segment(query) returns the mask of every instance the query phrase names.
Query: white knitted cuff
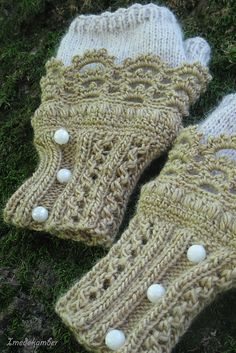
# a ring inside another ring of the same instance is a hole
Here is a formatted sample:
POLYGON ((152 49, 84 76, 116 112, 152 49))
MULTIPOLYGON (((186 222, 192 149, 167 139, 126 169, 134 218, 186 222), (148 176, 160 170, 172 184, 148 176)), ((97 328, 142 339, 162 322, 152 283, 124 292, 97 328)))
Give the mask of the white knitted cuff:
POLYGON ((100 15, 80 15, 72 22, 71 26, 76 30, 82 34, 89 32, 95 34, 100 33, 104 35, 108 32, 120 31, 123 32, 131 28, 136 29, 137 26, 146 22, 152 20, 158 21, 159 23, 166 22, 176 24, 177 22, 176 18, 168 8, 164 7, 160 7, 151 3, 146 5, 136 4, 133 5, 128 8, 121 8, 114 12, 105 12, 100 15))
MULTIPOLYGON (((198 129, 203 132, 205 137, 211 136, 230 135, 236 134, 236 93, 230 94, 224 97, 223 99, 216 109, 212 111, 209 115, 207 119, 200 123, 198 129)), ((231 159, 236 160, 236 151, 234 150, 226 149, 220 152, 222 156, 226 156, 231 159)))
POLYGON ((74 19, 70 26, 68 31, 62 40, 58 49, 57 58, 63 61, 65 65, 70 65, 72 59, 74 55, 83 55, 86 50, 105 48, 110 54, 115 56, 118 63, 122 62, 125 58, 129 57, 133 58, 141 54, 150 54, 159 55, 161 59, 171 66, 174 67, 186 62, 186 58, 181 29, 174 15, 166 7, 162 7, 152 4, 145 5, 135 4, 127 9, 120 9, 113 13, 107 12, 100 15, 81 15, 74 19))

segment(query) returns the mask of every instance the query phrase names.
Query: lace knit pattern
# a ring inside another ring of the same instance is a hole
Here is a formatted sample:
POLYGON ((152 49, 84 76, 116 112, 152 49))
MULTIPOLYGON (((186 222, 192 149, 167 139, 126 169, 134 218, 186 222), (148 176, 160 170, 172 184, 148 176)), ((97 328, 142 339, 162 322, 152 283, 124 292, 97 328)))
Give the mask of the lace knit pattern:
POLYGON ((137 211, 128 228, 117 243, 112 248, 106 257, 96 264, 94 268, 72 287, 56 304, 56 312, 73 332, 79 342, 94 352, 110 352, 105 345, 105 336, 109 329, 121 329, 126 337, 125 345, 118 351, 124 353, 170 353, 173 347, 198 313, 221 292, 231 288, 236 281, 236 189, 235 162, 218 154, 223 149, 236 149, 236 135, 230 137, 222 136, 211 138, 203 142, 203 136, 195 126, 182 131, 169 155, 169 159, 159 177, 145 185, 142 189, 137 211), (206 260, 194 265, 187 258, 187 249, 194 244, 203 244, 207 254, 206 260), (149 286, 154 283, 160 283, 167 289, 165 294, 156 305, 148 301, 146 293, 149 286))
POLYGON ((127 201, 141 173, 147 165, 169 147, 181 128, 181 117, 188 114, 189 104, 195 101, 209 80, 209 72, 198 64, 186 64, 175 69, 167 67, 157 56, 143 55, 135 59, 128 59, 121 65, 114 64, 114 58, 108 55, 105 50, 87 52, 84 56, 74 57, 73 65, 65 67, 62 62, 53 58, 46 65, 46 76, 41 79, 42 95, 42 103, 31 120, 35 135, 34 141, 40 160, 37 170, 16 192, 7 203, 4 213, 5 221, 13 223, 18 226, 38 230, 44 230, 64 238, 83 241, 91 245, 100 244, 110 246, 121 222, 127 201), (50 217, 43 223, 37 223, 31 218, 32 209, 39 205, 47 208, 50 217), (70 141, 65 145, 57 145, 53 139, 54 133, 58 128, 64 128, 70 133, 70 141), (69 168, 72 172, 72 179, 65 185, 57 182, 56 175, 60 168, 69 168), (90 64, 97 64, 91 69, 85 69, 90 64))

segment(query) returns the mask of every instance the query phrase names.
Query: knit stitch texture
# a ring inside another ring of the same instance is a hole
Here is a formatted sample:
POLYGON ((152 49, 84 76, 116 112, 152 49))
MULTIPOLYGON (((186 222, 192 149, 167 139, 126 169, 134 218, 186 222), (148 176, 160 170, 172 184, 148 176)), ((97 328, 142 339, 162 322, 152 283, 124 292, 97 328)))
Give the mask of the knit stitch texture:
POLYGON ((210 48, 207 42, 203 39, 199 37, 183 40, 183 34, 180 26, 175 16, 168 8, 151 4, 144 5, 138 4, 134 4, 126 9, 121 8, 112 13, 108 11, 99 15, 81 15, 75 18, 71 24, 68 31, 62 40, 58 49, 57 56, 66 66, 71 64, 72 60, 75 55, 83 55, 88 50, 106 48, 109 54, 115 56, 115 63, 121 63, 127 58, 134 58, 142 54, 148 54, 157 55, 172 68, 180 65, 184 62, 192 63, 198 61, 206 67, 210 58, 210 48))
MULTIPOLYGON (((229 135, 236 134, 236 93, 230 94, 224 97, 224 98, 217 108, 217 109, 213 110, 211 114, 208 116, 209 117, 200 123, 199 127, 200 131, 204 132, 204 136, 220 136, 224 131, 224 134, 229 135)), ((225 156, 235 161, 236 161, 236 151, 233 149, 225 149, 216 153, 220 156, 225 156)))
POLYGON ((16 192, 7 203, 4 213, 5 222, 13 222, 16 226, 39 230, 44 230, 64 238, 70 238, 74 240, 82 240, 88 244, 100 244, 110 246, 119 227, 129 197, 141 173, 147 165, 169 147, 181 128, 182 116, 188 114, 189 104, 193 103, 205 88, 209 78, 208 71, 199 64, 184 64, 177 68, 170 68, 156 56, 142 55, 134 59, 126 59, 122 65, 114 64, 114 57, 109 56, 105 50, 88 51, 85 55, 74 57, 72 65, 65 67, 62 62, 54 58, 49 61, 46 66, 47 74, 41 79, 42 103, 31 120, 35 132, 34 141, 40 159, 38 170, 16 192), (43 206, 48 210, 49 218, 40 224, 32 219, 31 213, 35 206, 43 206), (58 146, 53 139, 54 132, 63 127, 69 132, 70 138, 67 144, 58 146), (58 182, 56 175, 61 168, 69 168, 72 172, 72 178, 66 185, 58 182), (93 69, 83 70, 90 63, 99 64, 93 69))
POLYGON ((159 177, 143 186, 136 214, 121 238, 112 248, 106 257, 96 264, 94 268, 72 287, 56 304, 56 312, 73 332, 78 341, 94 352, 111 352, 105 345, 105 336, 110 329, 118 329, 124 332, 126 339, 125 343, 118 353, 169 353, 195 317, 217 294, 230 288, 236 283, 236 188, 235 161, 218 155, 219 151, 226 149, 236 149, 236 134, 230 136, 222 135, 205 139, 203 133, 195 126, 184 129, 177 139, 174 147, 169 154, 169 158, 159 177), (194 244, 202 244, 206 250, 206 259, 195 265, 187 259, 187 250, 194 244), (157 304, 151 303, 147 297, 147 289, 154 283, 161 283, 167 291, 157 304))

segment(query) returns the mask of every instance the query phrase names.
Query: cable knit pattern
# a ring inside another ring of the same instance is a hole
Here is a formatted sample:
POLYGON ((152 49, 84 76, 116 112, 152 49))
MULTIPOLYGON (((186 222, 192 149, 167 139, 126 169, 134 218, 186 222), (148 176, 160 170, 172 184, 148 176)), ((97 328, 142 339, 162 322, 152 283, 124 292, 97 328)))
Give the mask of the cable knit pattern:
POLYGON ((4 211, 5 220, 21 227, 48 231, 61 237, 84 241, 89 244, 100 244, 110 246, 121 222, 127 201, 141 173, 151 160, 158 156, 170 146, 181 127, 181 118, 188 113, 189 104, 195 101, 209 80, 209 73, 198 64, 187 64, 175 69, 169 68, 157 56, 143 55, 133 60, 128 59, 121 65, 114 64, 114 58, 109 56, 105 50, 87 52, 83 57, 75 57, 71 66, 65 67, 62 62, 52 58, 46 65, 47 71, 46 76, 41 80, 42 94, 42 102, 32 119, 35 136, 34 141, 40 157, 40 162, 37 170, 31 178, 27 180, 9 200, 4 211), (39 223, 33 220, 31 214, 33 208, 40 205, 47 209, 49 216, 45 222, 39 223), (61 128, 66 129, 70 136, 69 143, 62 145, 56 144, 53 138, 55 131, 61 128), (61 168, 68 168, 72 173, 72 177, 66 185, 58 182, 56 175, 61 168), (85 66, 97 62, 95 69, 84 70, 85 66))
POLYGON ((203 134, 194 126, 183 130, 177 139, 174 148, 169 154, 169 158, 159 177, 143 186, 136 214, 121 238, 112 248, 106 257, 96 264, 94 268, 70 289, 56 304, 56 312, 73 332, 79 342, 94 352, 110 352, 105 343, 105 336, 110 329, 118 329, 124 332, 126 339, 125 344, 116 352, 129 353, 169 353, 196 315, 219 293, 232 287, 236 281, 236 189, 235 162, 219 155, 218 152, 223 149, 236 149, 236 135, 212 137, 205 140, 203 134), (206 251, 206 257, 202 262, 195 264, 189 261, 186 251, 194 244, 202 244, 206 251), (154 283, 161 283, 167 291, 155 305, 147 299, 147 289, 154 283))

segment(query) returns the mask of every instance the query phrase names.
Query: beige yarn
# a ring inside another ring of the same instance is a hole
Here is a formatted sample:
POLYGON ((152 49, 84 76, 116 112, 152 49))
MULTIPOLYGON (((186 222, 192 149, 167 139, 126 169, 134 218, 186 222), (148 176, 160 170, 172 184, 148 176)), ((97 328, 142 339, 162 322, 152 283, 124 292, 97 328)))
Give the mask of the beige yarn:
POLYGON ((52 59, 46 64, 47 74, 41 81, 42 93, 42 103, 31 120, 35 133, 34 142, 39 154, 40 162, 37 171, 16 192, 9 200, 4 211, 5 221, 13 223, 18 226, 52 233, 64 238, 83 241, 90 245, 99 244, 110 246, 119 227, 129 197, 141 173, 147 165, 169 147, 181 128, 181 117, 188 114, 189 104, 194 102, 205 88, 209 78, 208 71, 198 64, 185 64, 177 68, 170 68, 156 56, 142 55, 135 59, 126 59, 122 65, 115 64, 113 57, 109 56, 105 50, 87 52, 84 56, 74 57, 72 65, 66 67, 58 60, 52 59), (33 208, 40 205, 48 209, 49 217, 44 223, 38 223, 33 220, 31 214, 33 208), (65 128, 70 134, 70 141, 64 146, 57 145, 53 139, 54 132, 60 128, 65 128), (72 172, 72 179, 65 185, 57 182, 56 175, 60 168, 69 168, 72 172), (83 70, 90 63, 99 63, 95 69, 83 70))
POLYGON ((105 337, 110 329, 118 329, 124 332, 126 339, 124 346, 116 352, 123 353, 169 353, 195 317, 217 294, 232 287, 236 282, 236 185, 235 162, 216 153, 223 149, 236 149, 236 135, 211 137, 203 142, 203 134, 194 126, 183 130, 169 155, 169 159, 159 177, 145 185, 142 189, 137 211, 129 226, 120 239, 112 248, 106 257, 96 264, 94 268, 72 287, 56 304, 56 312, 73 332, 77 340, 93 352, 111 352, 105 345, 105 337), (191 263, 187 257, 187 251, 192 244, 200 244, 205 247, 207 256, 205 260, 197 264, 191 263), (147 289, 154 283, 161 283, 167 291, 156 305, 147 300, 147 289))

